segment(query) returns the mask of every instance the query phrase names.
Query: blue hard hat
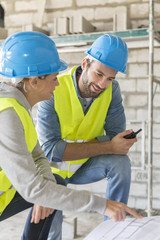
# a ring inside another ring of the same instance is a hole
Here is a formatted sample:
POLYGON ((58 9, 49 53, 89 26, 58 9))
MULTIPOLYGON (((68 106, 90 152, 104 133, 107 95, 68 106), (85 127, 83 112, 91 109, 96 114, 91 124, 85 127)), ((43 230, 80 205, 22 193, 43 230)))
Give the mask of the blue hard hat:
POLYGON ((121 38, 114 35, 107 34, 105 35, 104 35, 95 40, 91 46, 85 53, 90 55, 97 60, 106 65, 120 72, 125 73, 126 73, 127 64, 128 56, 128 49, 126 44, 121 38))
POLYGON ((44 75, 59 72, 64 70, 67 68, 67 64, 64 61, 60 60, 54 41, 44 34, 37 32, 30 31, 32 32, 22 32, 16 33, 8 37, 4 42, 1 49, 0 58, 0 74, 6 77, 15 77, 20 78, 18 77, 37 76, 44 75))

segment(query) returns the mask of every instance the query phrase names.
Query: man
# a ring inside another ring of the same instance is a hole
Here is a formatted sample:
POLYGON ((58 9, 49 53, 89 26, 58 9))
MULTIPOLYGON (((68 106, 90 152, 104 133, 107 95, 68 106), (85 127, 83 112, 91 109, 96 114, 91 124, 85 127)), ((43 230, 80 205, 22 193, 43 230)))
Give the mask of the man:
MULTIPOLYGON (((52 167, 52 171, 65 179, 66 184, 85 184, 92 183, 107 178, 108 182, 106 194, 106 199, 127 203, 130 185, 130 161, 127 155, 130 148, 137 140, 136 138, 132 139, 125 139, 124 136, 132 132, 132 130, 125 131, 125 126, 126 122, 119 84, 115 79, 117 72, 126 73, 126 68, 128 56, 128 50, 125 42, 119 37, 107 34, 98 38, 86 52, 87 56, 82 61, 81 66, 75 67, 58 77, 60 85, 55 89, 53 97, 50 101, 41 102, 38 107, 37 121, 37 128, 41 145, 52 167)), ((113 209, 117 207, 113 203, 113 209)))

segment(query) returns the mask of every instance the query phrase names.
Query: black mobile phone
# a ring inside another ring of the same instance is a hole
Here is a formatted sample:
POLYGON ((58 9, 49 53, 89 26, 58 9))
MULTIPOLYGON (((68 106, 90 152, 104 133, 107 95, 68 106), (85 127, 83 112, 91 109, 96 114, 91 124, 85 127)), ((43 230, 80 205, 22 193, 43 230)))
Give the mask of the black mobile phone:
POLYGON ((124 137, 124 138, 129 139, 135 138, 137 134, 141 131, 143 130, 141 129, 140 129, 136 132, 132 131, 134 132, 131 133, 125 136, 124 137))

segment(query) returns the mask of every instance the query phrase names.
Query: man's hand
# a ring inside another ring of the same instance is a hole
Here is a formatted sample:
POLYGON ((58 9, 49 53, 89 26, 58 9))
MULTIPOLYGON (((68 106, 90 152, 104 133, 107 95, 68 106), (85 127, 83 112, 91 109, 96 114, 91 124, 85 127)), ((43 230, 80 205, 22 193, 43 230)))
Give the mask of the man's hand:
POLYGON ((111 141, 111 149, 113 154, 119 154, 123 155, 127 154, 132 145, 136 142, 137 142, 137 138, 129 139, 125 139, 124 136, 129 134, 133 131, 131 130, 127 130, 125 131, 120 133, 115 136, 111 141))
POLYGON ((104 214, 104 215, 108 216, 111 220, 116 221, 124 221, 126 217, 126 212, 127 212, 137 218, 141 219, 143 217, 137 213, 133 210, 125 205, 124 203, 112 201, 113 200, 107 200, 106 207, 104 214))
POLYGON ((36 204, 35 203, 33 209, 32 214, 31 223, 36 223, 34 224, 40 223, 38 222, 42 219, 44 219, 54 212, 54 209, 43 207, 36 204))

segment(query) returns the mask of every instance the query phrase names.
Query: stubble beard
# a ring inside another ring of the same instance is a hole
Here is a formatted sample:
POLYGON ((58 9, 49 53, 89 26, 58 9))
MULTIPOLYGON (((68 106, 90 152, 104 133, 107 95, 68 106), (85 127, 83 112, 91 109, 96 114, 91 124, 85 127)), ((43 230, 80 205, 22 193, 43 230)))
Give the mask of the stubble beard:
MULTIPOLYGON (((94 85, 91 81, 91 83, 87 83, 89 82, 87 74, 87 71, 86 71, 82 74, 81 78, 82 76, 82 81, 84 88, 84 92, 85 98, 91 98, 96 97, 100 94, 98 92, 98 94, 94 92, 91 91, 91 86, 94 85)), ((104 91, 103 89, 102 92, 104 91)))
POLYGON ((90 88, 90 83, 88 86, 88 81, 87 72, 84 72, 82 75, 82 81, 84 88, 84 94, 86 98, 90 97, 91 93, 90 88))

